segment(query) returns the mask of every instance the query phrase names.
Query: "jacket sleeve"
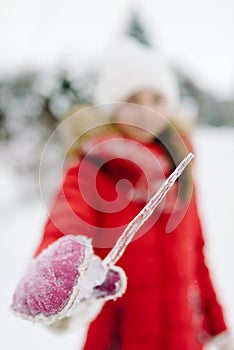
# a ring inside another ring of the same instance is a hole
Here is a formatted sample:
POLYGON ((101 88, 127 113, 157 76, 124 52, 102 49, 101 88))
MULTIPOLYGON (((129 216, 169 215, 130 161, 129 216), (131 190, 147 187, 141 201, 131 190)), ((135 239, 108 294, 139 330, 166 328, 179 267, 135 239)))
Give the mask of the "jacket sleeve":
POLYGON ((58 191, 53 202, 49 215, 45 225, 42 239, 34 255, 36 256, 49 245, 64 235, 69 234, 77 235, 78 234, 85 235, 91 238, 95 233, 96 222, 97 216, 97 212, 91 203, 95 200, 95 191, 91 191, 88 179, 92 174, 95 171, 94 166, 90 161, 85 166, 85 172, 86 176, 80 176, 78 182, 78 177, 80 165, 79 164, 70 168, 66 171, 62 185, 58 191))
POLYGON ((227 329, 224 319, 222 308, 217 298, 211 279, 210 273, 207 265, 205 261, 204 252, 204 248, 205 244, 200 220, 196 203, 196 199, 194 199, 194 207, 195 222, 197 233, 196 247, 197 253, 197 278, 200 289, 201 297, 201 302, 203 311, 204 323, 204 327, 208 334, 213 336, 222 332, 227 329))

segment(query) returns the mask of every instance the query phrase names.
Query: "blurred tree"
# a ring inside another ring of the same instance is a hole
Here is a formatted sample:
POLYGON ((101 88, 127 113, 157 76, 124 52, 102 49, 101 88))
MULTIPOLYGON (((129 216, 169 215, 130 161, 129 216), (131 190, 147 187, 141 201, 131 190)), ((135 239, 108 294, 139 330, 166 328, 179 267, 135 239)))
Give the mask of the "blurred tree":
POLYGON ((51 101, 51 97, 43 96, 43 102, 41 111, 38 116, 38 120, 44 124, 48 125, 51 129, 57 124, 57 118, 53 112, 50 107, 51 101))
MULTIPOLYGON (((60 119, 64 114, 68 113, 74 104, 92 102, 92 93, 96 77, 95 71, 88 71, 84 74, 76 77, 64 69, 56 73, 42 72, 33 73, 31 72, 22 72, 14 76, 6 77, 0 81, 0 146, 7 143, 10 162, 17 171, 32 178, 36 179, 38 175, 38 167, 40 163, 40 156, 44 146, 57 125, 60 119)), ((56 140, 55 153, 59 152, 60 140, 56 140)), ((31 181, 36 184, 38 181, 31 181)))
POLYGON ((94 77, 91 72, 86 72, 85 76, 80 76, 75 79, 74 77, 70 75, 68 71, 63 70, 58 73, 54 90, 50 94, 47 99, 47 109, 58 118, 59 118, 68 112, 75 104, 84 103, 91 103, 92 99, 90 90, 92 90, 91 88, 94 84, 94 77))
POLYGON ((127 26, 127 28, 125 32, 125 34, 132 37, 136 39, 143 44, 147 46, 151 46, 151 43, 145 31, 144 27, 140 18, 139 14, 136 11, 131 14, 130 20, 127 26))
POLYGON ((9 137, 9 133, 7 132, 6 125, 6 117, 3 110, 0 107, 0 140, 5 140, 9 137))
POLYGON ((187 97, 191 97, 196 103, 199 108, 198 115, 198 122, 201 124, 207 124, 215 126, 224 126, 222 125, 230 126, 234 127, 234 99, 230 100, 224 101, 212 95, 209 91, 205 91, 194 82, 191 78, 187 76, 181 71, 177 71, 177 75, 179 80, 181 94, 182 98, 187 97))

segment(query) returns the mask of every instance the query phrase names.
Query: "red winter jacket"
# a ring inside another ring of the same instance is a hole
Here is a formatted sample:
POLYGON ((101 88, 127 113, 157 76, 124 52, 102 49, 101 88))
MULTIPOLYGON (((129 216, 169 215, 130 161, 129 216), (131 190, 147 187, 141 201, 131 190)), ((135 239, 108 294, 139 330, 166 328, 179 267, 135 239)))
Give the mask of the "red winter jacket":
MULTIPOLYGON (((194 190, 187 206, 179 200, 177 204, 177 210, 172 214, 178 192, 178 183, 147 223, 143 226, 118 263, 126 272, 128 279, 127 291, 123 297, 115 301, 108 301, 96 320, 91 323, 84 348, 86 350, 107 350, 112 348, 113 342, 117 342, 119 350, 202 350, 202 343, 211 335, 215 335, 226 330, 221 307, 217 300, 203 256, 204 241, 197 209, 194 190), (168 235, 168 228, 173 230, 168 235)), ((112 136, 93 143, 102 147, 96 148, 94 152, 88 153, 92 144, 87 146, 82 160, 68 168, 61 188, 56 197, 48 220, 45 226, 43 239, 36 253, 37 255, 46 247, 64 234, 84 234, 92 238, 96 253, 104 258, 130 220, 138 213, 145 204, 147 189, 150 195, 158 188, 164 177, 170 174, 172 167, 164 148, 160 143, 140 144, 121 136, 116 139, 112 136)))

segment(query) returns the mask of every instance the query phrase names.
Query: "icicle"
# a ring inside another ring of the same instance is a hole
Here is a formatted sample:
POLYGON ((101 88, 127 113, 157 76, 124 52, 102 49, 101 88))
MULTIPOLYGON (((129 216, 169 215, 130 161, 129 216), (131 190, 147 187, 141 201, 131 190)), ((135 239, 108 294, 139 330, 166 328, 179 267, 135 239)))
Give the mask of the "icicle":
POLYGON ((119 259, 120 259, 128 245, 131 241, 136 233, 148 218, 151 216, 155 209, 173 185, 178 177, 179 177, 194 156, 192 153, 189 153, 180 163, 172 174, 171 174, 145 206, 139 213, 128 225, 122 234, 117 241, 115 245, 110 252, 102 262, 108 267, 114 266, 119 259))

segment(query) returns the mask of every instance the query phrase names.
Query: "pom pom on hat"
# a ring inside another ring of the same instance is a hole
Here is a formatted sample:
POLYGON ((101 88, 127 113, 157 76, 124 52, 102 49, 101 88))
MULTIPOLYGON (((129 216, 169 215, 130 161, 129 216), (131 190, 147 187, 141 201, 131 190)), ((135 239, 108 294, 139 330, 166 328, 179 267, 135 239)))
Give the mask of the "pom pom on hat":
POLYGON ((176 111, 179 100, 179 90, 176 77, 163 58, 152 48, 142 45, 134 39, 126 37, 116 44, 114 48, 109 49, 110 54, 107 54, 99 78, 94 95, 94 102, 97 104, 107 104, 103 111, 111 115, 117 106, 116 102, 124 102, 133 94, 145 88, 149 88, 161 95, 165 98, 169 112, 176 111))

